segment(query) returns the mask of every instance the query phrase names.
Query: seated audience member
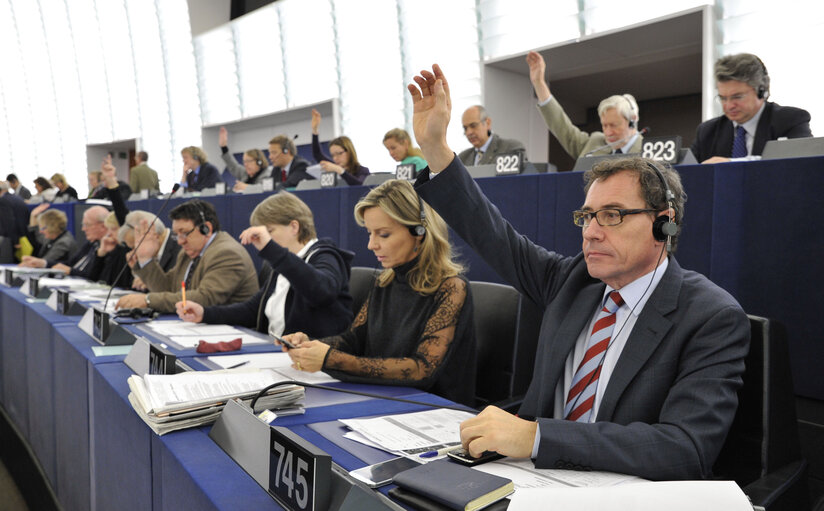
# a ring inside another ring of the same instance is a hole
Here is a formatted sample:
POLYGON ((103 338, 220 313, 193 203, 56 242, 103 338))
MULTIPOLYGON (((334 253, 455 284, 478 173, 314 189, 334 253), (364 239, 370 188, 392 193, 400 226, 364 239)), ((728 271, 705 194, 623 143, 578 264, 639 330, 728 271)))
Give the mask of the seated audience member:
POLYGON ((186 282, 187 298, 205 306, 241 302, 247 300, 258 291, 256 273, 248 252, 227 233, 221 231, 215 208, 210 203, 195 198, 173 208, 169 215, 172 222, 172 231, 181 249, 173 268, 165 272, 156 258, 162 240, 157 232, 147 232, 148 225, 135 225, 135 238, 139 240, 145 235, 142 244, 127 258, 134 272, 150 290, 149 294, 132 294, 121 297, 116 308, 148 307, 161 312, 170 313, 175 311, 175 303, 181 300, 181 283, 186 282))
POLYGON ((240 165, 228 148, 228 131, 222 126, 219 131, 219 144, 222 152, 221 157, 229 169, 230 172, 237 180, 233 188, 234 191, 242 191, 250 184, 260 184, 264 178, 272 177, 272 168, 268 165, 266 156, 260 149, 251 149, 244 152, 243 157, 243 165, 240 165))
POLYGON ((329 143, 329 150, 332 158, 323 153, 319 140, 318 131, 321 120, 321 114, 313 108, 311 124, 313 156, 325 172, 336 172, 349 185, 361 185, 370 172, 368 168, 359 163, 354 145, 349 137, 343 136, 332 139, 329 143))
MULTIPOLYGON (((176 241, 172 240, 172 233, 159 218, 155 219, 155 215, 145 211, 138 210, 127 213, 124 224, 118 231, 118 241, 125 244, 130 250, 134 250, 140 238, 135 239, 135 226, 142 226, 141 232, 154 232, 159 240, 158 252, 152 256, 158 263, 164 272, 169 272, 176 263, 180 247, 176 241)), ((132 288, 141 291, 149 290, 139 277, 133 275, 132 288)))
POLYGON ((107 231, 101 240, 95 255, 88 278, 96 282, 104 282, 109 285, 129 290, 132 284, 132 272, 123 269, 128 264, 126 259, 129 249, 124 245, 119 243, 117 237, 120 225, 116 217, 116 212, 111 212, 104 221, 107 231))
POLYGON ((761 155, 768 140, 775 140, 782 137, 791 138, 811 137, 810 114, 804 110, 767 101, 770 95, 770 80, 766 67, 755 54, 741 53, 720 58, 715 62, 714 73, 719 99, 725 114, 699 124, 691 150, 699 161, 706 164, 738 160, 755 159, 761 155))
POLYGON ((275 182, 281 181, 284 188, 294 188, 300 181, 308 179, 316 179, 305 170, 310 165, 308 161, 297 154, 297 150, 292 138, 285 135, 279 135, 272 138, 269 142, 269 159, 273 166, 273 175, 275 182))
POLYGON ((218 169, 213 165, 207 161, 208 158, 205 152, 199 147, 191 146, 184 148, 181 152, 183 163, 183 174, 181 182, 181 186, 187 191, 192 192, 214 187, 216 183, 222 182, 218 169))
POLYGON ((468 283, 461 275, 463 268, 454 261, 446 227, 440 216, 420 199, 407 181, 390 180, 374 189, 355 205, 355 219, 366 228, 369 238, 368 249, 373 251, 384 270, 379 276, 351 326, 339 335, 313 341, 303 332, 286 336, 297 348, 288 351, 296 369, 312 372, 321 370, 345 381, 411 386, 423 389, 464 404, 473 403, 476 372, 476 359, 470 290, 468 283))
POLYGON ((68 223, 66 214, 60 210, 47 209, 50 204, 44 203, 34 208, 31 213, 27 237, 32 245, 34 257, 45 260, 49 260, 58 263, 66 263, 78 247, 73 236, 66 228, 68 223))
POLYGON ((596 155, 641 153, 643 138, 638 132, 639 110, 634 97, 630 94, 614 95, 602 100, 597 109, 603 132, 585 133, 572 123, 557 100, 551 93, 545 77, 546 65, 541 53, 530 51, 527 56, 531 82, 538 99, 538 108, 549 130, 558 140, 566 152, 574 158, 590 155, 596 155))
POLYGON ((103 179, 102 171, 90 171, 88 175, 89 191, 88 199, 106 199, 106 188, 103 179))
POLYGON ((446 135, 450 114, 449 87, 438 65, 422 73, 409 88, 413 100, 415 135, 430 165, 415 182, 418 192, 499 275, 545 310, 539 336, 533 377, 517 416, 492 406, 461 424, 461 441, 473 457, 490 450, 516 458, 533 458, 536 468, 569 468, 612 471, 658 480, 711 478, 713 465, 734 419, 749 341, 749 321, 732 296, 698 273, 682 270, 667 248, 675 249, 684 213, 685 197, 678 173, 671 168, 640 157, 602 161, 584 174, 585 203, 571 217, 582 230, 582 253, 570 258, 543 248, 516 232, 482 193, 447 144, 446 135))
POLYGON ((36 192, 36 194, 30 198, 36 197, 41 202, 52 202, 54 199, 58 191, 45 177, 37 177, 34 181, 36 192))
POLYGON ((84 233, 86 240, 68 261, 62 263, 52 260, 30 256, 24 256, 20 266, 35 267, 47 267, 57 269, 69 275, 85 278, 89 278, 93 261, 101 239, 106 235, 107 231, 104 221, 110 212, 103 206, 92 206, 83 213, 81 229, 84 233))
POLYGON ((327 336, 343 331, 352 323, 352 299, 348 291, 351 260, 355 254, 338 248, 330 239, 317 240, 312 213, 306 204, 293 194, 282 191, 267 198, 255 208, 250 217, 251 226, 240 234, 241 243, 254 245, 260 252, 261 258, 269 262, 273 270, 264 286, 254 296, 242 303, 205 307, 192 300, 176 303, 177 314, 186 321, 240 325, 276 336, 301 331, 313 336, 327 336))
POLYGON ((22 256, 31 254, 32 248, 27 237, 30 214, 28 206, 21 198, 9 192, 11 186, 5 181, 0 181, 0 246, 0 257, 5 264, 11 264, 20 260, 22 256))
POLYGON ((60 173, 56 173, 51 177, 51 181, 58 190, 55 195, 55 199, 60 198, 65 201, 78 200, 78 195, 76 189, 69 185, 64 175, 60 173))
POLYGON ((149 167, 147 163, 149 158, 148 152, 144 151, 138 151, 135 156, 135 166, 130 169, 129 179, 129 183, 132 193, 139 193, 143 190, 148 190, 150 194, 159 192, 159 179, 156 171, 149 167))
POLYGON ((525 153, 524 145, 520 141, 502 138, 491 131, 492 121, 483 105, 474 105, 465 110, 462 117, 463 130, 466 137, 473 146, 459 153, 459 158, 466 165, 470 166, 474 165, 493 164, 498 155, 509 154, 517 152, 525 153))
POLYGON ((31 196, 31 192, 24 186, 20 182, 17 176, 13 172, 6 177, 6 178, 13 193, 19 197, 23 200, 28 200, 31 196))
POLYGON ((399 128, 395 128, 387 132, 383 139, 383 143, 394 160, 400 164, 414 164, 416 173, 426 167, 427 163, 422 156, 420 149, 412 146, 411 138, 407 131, 399 128))

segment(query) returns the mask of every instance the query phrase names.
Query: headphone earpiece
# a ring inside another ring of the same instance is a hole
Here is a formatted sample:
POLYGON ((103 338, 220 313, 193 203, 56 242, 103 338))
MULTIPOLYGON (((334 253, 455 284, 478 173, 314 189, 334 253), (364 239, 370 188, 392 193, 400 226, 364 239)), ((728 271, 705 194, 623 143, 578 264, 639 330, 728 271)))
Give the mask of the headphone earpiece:
POLYGON ((765 87, 762 85, 758 87, 757 92, 757 98, 760 99, 764 99, 765 95, 765 87))
MULTIPOLYGON (((668 254, 671 250, 671 238, 676 236, 678 232, 678 227, 675 221, 674 214, 666 213, 668 214, 660 215, 653 221, 652 232, 653 236, 656 241, 666 242, 666 247, 668 254)), ((655 173, 661 182, 665 190, 665 197, 669 210, 674 210, 673 203, 674 195, 668 185, 661 170, 652 162, 648 160, 647 164, 655 173)))
POLYGON ((633 105, 632 101, 629 99, 627 94, 623 94, 622 96, 628 104, 630 108, 630 117, 628 120, 628 127, 631 129, 635 129, 637 124, 637 114, 633 105))
POLYGON ((426 235, 425 220, 425 212, 423 203, 421 198, 418 195, 419 211, 419 216, 420 222, 418 225, 408 226, 409 231, 412 236, 420 236, 422 237, 426 235))
POLYGON ((198 226, 199 232, 204 236, 209 234, 209 227, 206 223, 205 216, 200 205, 196 204, 198 211, 201 220, 198 226))

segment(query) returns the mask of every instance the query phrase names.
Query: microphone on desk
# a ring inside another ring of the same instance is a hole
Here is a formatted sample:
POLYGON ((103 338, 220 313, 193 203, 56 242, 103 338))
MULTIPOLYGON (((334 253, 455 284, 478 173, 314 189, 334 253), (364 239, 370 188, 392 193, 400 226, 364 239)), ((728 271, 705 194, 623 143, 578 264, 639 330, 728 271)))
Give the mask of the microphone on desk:
MULTIPOLYGON (((181 185, 180 183, 175 183, 171 193, 166 198, 158 212, 149 225, 146 231, 135 247, 133 251, 136 255, 136 252, 165 208, 168 204, 173 195, 177 192, 181 185)), ((106 297, 102 312, 105 313, 109 299, 116 283, 117 283, 124 272, 129 267, 128 260, 114 280, 106 297)))
MULTIPOLYGON (((615 142, 606 144, 596 148, 584 154, 583 157, 588 157, 593 155, 594 153, 607 148, 613 147, 614 144, 622 144, 618 146, 620 147, 627 142, 631 138, 636 134, 632 134, 621 139, 615 142)), ((642 136, 647 134, 651 131, 649 127, 645 127, 639 130, 637 134, 642 136)))
POLYGON ((323 385, 306 383, 294 380, 287 380, 274 383, 260 390, 251 403, 250 407, 253 410, 259 398, 273 388, 285 385, 294 385, 331 391, 380 399, 395 401, 409 404, 420 405, 429 407, 455 410, 474 413, 479 412, 471 407, 459 405, 455 406, 447 405, 441 405, 412 400, 386 396, 377 394, 345 389, 323 385))

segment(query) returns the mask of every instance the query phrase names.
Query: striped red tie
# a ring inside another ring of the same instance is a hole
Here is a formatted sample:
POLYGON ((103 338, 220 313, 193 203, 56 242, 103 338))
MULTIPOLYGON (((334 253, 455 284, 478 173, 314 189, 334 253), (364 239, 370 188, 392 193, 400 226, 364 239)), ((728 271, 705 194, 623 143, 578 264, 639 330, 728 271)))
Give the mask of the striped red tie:
POLYGON ((613 291, 608 295, 602 308, 598 315, 588 342, 586 352, 573 378, 564 410, 564 415, 567 420, 589 423, 605 352, 609 345, 616 320, 616 312, 624 302, 618 291, 613 291))

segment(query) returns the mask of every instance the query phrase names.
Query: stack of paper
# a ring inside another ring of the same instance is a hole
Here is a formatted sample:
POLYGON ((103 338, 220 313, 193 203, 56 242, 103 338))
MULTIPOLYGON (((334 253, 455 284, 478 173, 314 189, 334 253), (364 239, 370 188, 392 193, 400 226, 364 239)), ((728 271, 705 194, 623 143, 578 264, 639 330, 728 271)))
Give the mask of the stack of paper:
POLYGON ((252 335, 229 325, 214 325, 186 322, 179 320, 164 320, 162 321, 154 321, 141 326, 154 334, 167 337, 168 341, 180 349, 196 348, 201 340, 212 343, 217 342, 228 342, 240 337, 244 346, 259 344, 271 344, 273 341, 267 337, 252 335))
MULTIPOLYGON (((138 415, 159 435, 177 430, 211 423, 215 420, 228 400, 238 398, 246 400, 248 404, 261 389, 284 378, 269 370, 234 370, 230 371, 190 372, 171 375, 147 375, 143 377, 133 375, 127 380, 130 388, 129 400, 138 415)), ((273 389, 257 402, 256 411, 276 408, 279 415, 303 412, 301 402, 304 396, 304 388, 293 385, 285 385, 273 389)))

